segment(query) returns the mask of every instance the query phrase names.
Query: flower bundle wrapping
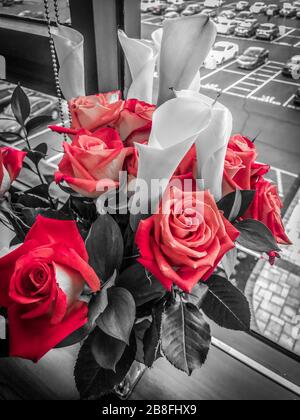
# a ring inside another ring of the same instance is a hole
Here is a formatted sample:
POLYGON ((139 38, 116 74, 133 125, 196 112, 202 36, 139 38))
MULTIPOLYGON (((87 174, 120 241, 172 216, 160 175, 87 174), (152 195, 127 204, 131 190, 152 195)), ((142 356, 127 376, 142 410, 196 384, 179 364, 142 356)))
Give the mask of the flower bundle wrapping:
MULTIPOLYGON (((249 332, 251 316, 246 298, 230 283, 231 273, 224 261, 240 245, 269 256, 271 264, 280 254, 279 245, 288 245, 290 241, 285 233, 281 217, 281 204, 276 188, 263 178, 270 169, 268 165, 257 164, 257 149, 250 140, 240 135, 232 136, 232 115, 225 106, 198 93, 199 69, 215 39, 215 26, 206 16, 200 16, 166 23, 165 30, 154 35, 154 48, 120 34, 120 41, 129 62, 133 80, 127 99, 123 100, 120 92, 77 97, 68 101, 73 124, 71 129, 52 127, 54 131, 70 135, 63 145, 64 155, 53 178, 42 174, 38 166, 47 153, 47 146, 29 147, 23 152, 5 148, 0 149, 0 209, 2 222, 17 234, 11 246, 18 246, 0 259, 0 305, 8 319, 9 331, 6 346, 11 357, 21 357, 37 361, 53 348, 82 343, 75 370, 76 383, 82 398, 96 398, 111 391, 122 382, 135 360, 151 367, 159 357, 165 357, 176 367, 189 375, 202 366, 207 357, 211 340, 208 318, 225 328, 249 332), (38 176, 39 184, 26 192, 11 187, 22 167, 38 176), (158 106, 152 104, 154 66, 159 72, 158 106), (64 197, 54 195, 54 183, 60 187, 64 197)), ((12 105, 17 120, 26 131, 29 116, 28 99, 21 88, 17 88, 12 105)), ((63 49, 60 57, 68 57, 63 49)), ((73 91, 68 84, 67 92, 73 91)))

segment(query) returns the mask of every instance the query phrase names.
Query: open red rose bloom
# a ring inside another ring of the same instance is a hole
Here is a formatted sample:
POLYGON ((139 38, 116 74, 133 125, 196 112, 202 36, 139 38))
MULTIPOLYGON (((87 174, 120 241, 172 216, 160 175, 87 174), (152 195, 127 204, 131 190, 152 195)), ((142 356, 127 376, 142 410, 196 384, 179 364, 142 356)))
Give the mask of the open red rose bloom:
POLYGON ((140 223, 136 236, 136 242, 141 254, 139 262, 147 269, 170 291, 173 284, 189 294, 195 285, 201 280, 206 281, 213 272, 225 254, 235 247, 234 242, 240 234, 224 217, 218 209, 214 199, 209 192, 184 192, 177 189, 172 189, 169 198, 160 209, 158 213, 140 223))
POLYGON ((54 220, 39 216, 23 244, 14 251, 0 259, 0 270, 1 274, 0 287, 0 305, 8 309, 8 315, 10 330, 10 355, 37 361, 49 351, 71 334, 86 324, 88 320, 88 305, 80 299, 86 285, 93 292, 98 292, 100 288, 100 281, 92 268, 88 265, 88 257, 86 249, 75 222, 54 220))

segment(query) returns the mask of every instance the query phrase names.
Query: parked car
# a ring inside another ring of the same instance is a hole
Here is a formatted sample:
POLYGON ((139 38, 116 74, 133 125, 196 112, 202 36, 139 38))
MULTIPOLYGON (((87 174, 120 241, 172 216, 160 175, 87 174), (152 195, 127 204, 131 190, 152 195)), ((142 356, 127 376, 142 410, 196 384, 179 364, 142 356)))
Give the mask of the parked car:
POLYGON ((300 88, 298 88, 295 94, 294 100, 293 103, 294 101, 294 105, 299 106, 300 106, 300 88))
POLYGON ((248 22, 252 24, 253 24, 253 25, 257 31, 258 27, 259 29, 260 24, 258 20, 259 19, 251 18, 253 19, 248 19, 244 22, 248 22))
POLYGON ((0 87, 0 111, 2 111, 4 107, 6 107, 10 102, 13 91, 15 87, 15 85, 13 85, 7 82, 1 82, 0 87))
POLYGON ((218 34, 225 35, 233 35, 237 26, 237 22, 236 22, 232 20, 221 19, 217 19, 216 23, 217 29, 218 34))
POLYGON ((151 11, 153 7, 155 7, 159 5, 159 1, 157 0, 141 0, 141 11, 145 13, 146 13, 151 11))
POLYGON ((197 14, 199 14, 201 11, 201 5, 199 4, 191 4, 182 12, 182 16, 191 16, 197 14))
POLYGON ((208 60, 212 60, 211 59, 215 60, 217 65, 221 65, 230 60, 238 56, 239 52, 239 46, 236 44, 229 42, 221 41, 216 43, 210 52, 208 58, 208 60))
POLYGON ((269 51, 266 49, 258 47, 250 47, 238 58, 237 63, 240 68, 249 70, 253 70, 268 62, 269 56, 269 51))
POLYGON ((296 17, 298 18, 296 19, 300 19, 300 10, 298 10, 297 13, 296 17))
POLYGON ((244 12, 240 12, 236 17, 235 20, 240 21, 245 21, 245 20, 254 18, 254 14, 252 12, 246 11, 242 11, 244 12))
POLYGON ((293 6, 298 9, 300 9, 300 1, 298 0, 293 2, 293 6))
POLYGON ((151 11, 153 15, 155 15, 159 16, 163 15, 168 7, 168 4, 166 3, 162 3, 158 5, 154 7, 153 7, 151 11))
POLYGON ((280 35, 280 31, 278 26, 274 24, 270 23, 263 23, 265 24, 261 24, 257 30, 256 35, 256 37, 257 39, 261 39, 273 41, 275 39, 280 35))
MULTIPOLYGON (((31 106, 31 113, 30 118, 33 118, 41 116, 49 117, 49 120, 56 121, 59 117, 59 107, 58 103, 56 99, 50 96, 42 94, 37 93, 34 95, 29 95, 29 98, 31 106)), ((1 135, 5 138, 5 133, 9 134, 8 141, 16 141, 21 136, 23 136, 23 132, 22 128, 16 121, 13 114, 12 109, 9 104, 0 115, 1 135)))
POLYGON ((166 20, 180 18, 180 14, 174 11, 170 11, 172 12, 168 12, 162 17, 166 20))
POLYGON ((239 37, 248 38, 250 38, 256 35, 256 30, 255 23, 248 21, 244 21, 246 22, 242 22, 236 27, 235 31, 235 35, 239 37))
POLYGON ((287 17, 289 18, 296 17, 297 13, 297 8, 293 6, 293 5, 289 3, 285 3, 283 7, 280 11, 280 15, 283 17, 287 17))
POLYGON ((216 17, 217 15, 217 11, 214 9, 203 9, 201 13, 206 15, 212 18, 216 17))
POLYGON ((224 0, 205 0, 204 5, 205 8, 216 8, 220 7, 225 3, 224 0))
POLYGON ((240 12, 243 11, 248 10, 250 6, 250 5, 249 1, 239 1, 236 5, 236 11, 240 12))
POLYGON ((186 7, 185 3, 181 3, 177 4, 172 4, 166 9, 166 13, 173 12, 175 12, 180 13, 184 11, 186 7))
POLYGON ((282 73, 284 76, 288 77, 292 77, 295 79, 299 79, 300 77, 300 55, 299 55, 292 57, 285 65, 283 68, 282 73))
POLYGON ((14 0, 3 0, 2 2, 2 6, 5 7, 9 7, 13 5, 14 5, 14 0))
POLYGON ((236 13, 232 10, 226 10, 222 11, 219 15, 221 17, 223 17, 229 20, 231 20, 235 18, 236 17, 236 13))
POLYGON ((267 9, 267 7, 266 3, 262 2, 256 2, 251 6, 250 11, 251 12, 255 14, 258 14, 265 13, 267 9))
POLYGON ((277 4, 269 4, 267 8, 265 13, 266 13, 267 16, 278 16, 280 13, 280 6, 277 4))

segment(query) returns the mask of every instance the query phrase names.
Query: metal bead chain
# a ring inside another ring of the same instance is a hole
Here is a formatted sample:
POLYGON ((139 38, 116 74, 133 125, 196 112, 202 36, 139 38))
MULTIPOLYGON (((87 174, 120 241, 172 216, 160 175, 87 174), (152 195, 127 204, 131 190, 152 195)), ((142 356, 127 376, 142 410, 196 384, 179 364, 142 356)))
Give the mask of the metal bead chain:
POLYGON ((60 24, 60 18, 59 11, 58 0, 53 0, 54 4, 54 10, 57 24, 60 24))
POLYGON ((59 69, 56 54, 55 45, 53 37, 51 30, 51 22, 50 9, 49 5, 48 0, 44 0, 45 15, 47 22, 48 29, 48 33, 50 48, 52 63, 54 75, 56 90, 58 100, 59 104, 59 109, 62 126, 65 127, 65 122, 63 108, 63 97, 60 85, 59 78, 59 69))

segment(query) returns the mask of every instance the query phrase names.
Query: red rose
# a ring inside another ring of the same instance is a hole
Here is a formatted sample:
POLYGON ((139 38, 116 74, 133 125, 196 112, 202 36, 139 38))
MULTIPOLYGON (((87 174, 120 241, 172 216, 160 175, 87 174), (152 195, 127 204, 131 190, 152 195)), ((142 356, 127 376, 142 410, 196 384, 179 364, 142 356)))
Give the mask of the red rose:
POLYGON ((285 232, 282 219, 281 213, 283 206, 283 204, 278 194, 277 187, 261 177, 257 183, 256 182, 252 189, 256 189, 256 194, 253 203, 243 218, 251 218, 259 221, 265 224, 271 231, 279 244, 290 245, 291 243, 285 232))
POLYGON ((167 290, 171 290, 173 283, 186 292, 190 292, 200 280, 205 281, 210 277, 225 254, 236 246, 234 242, 240 234, 224 217, 218 209, 213 197, 209 192, 184 192, 175 188, 171 190, 170 199, 166 201, 158 213, 147 219, 140 222, 136 236, 136 242, 141 254, 139 262, 157 278, 167 290))
POLYGON ((22 168, 24 159, 26 155, 26 152, 22 152, 18 150, 7 147, 2 147, 0 150, 0 199, 10 188, 11 184, 15 181, 19 174, 22 168))
POLYGON ((132 148, 125 148, 116 130, 109 128, 101 128, 93 134, 85 130, 81 130, 78 135, 74 138, 72 144, 64 143, 64 149, 65 153, 63 158, 59 165, 59 170, 55 175, 56 182, 60 183, 63 181, 67 182, 73 190, 87 197, 94 198, 99 197, 108 189, 118 188, 119 184, 119 172, 122 171, 125 159, 128 155, 132 153, 132 148))
POLYGON ((223 186, 223 194, 224 196, 238 189, 245 190, 249 190, 253 187, 254 181, 258 180, 259 176, 262 176, 267 173, 271 168, 267 165, 256 163, 256 161, 258 154, 255 145, 248 139, 240 135, 236 135, 231 138, 228 147, 225 163, 223 186))
POLYGON ((106 94, 101 94, 85 97, 81 97, 74 99, 69 102, 69 107, 72 118, 72 128, 77 129, 83 128, 90 131, 93 131, 105 126, 112 125, 118 118, 124 104, 120 97, 120 92, 111 92, 106 94))
POLYGON ((79 299, 87 283, 92 292, 100 291, 100 281, 95 273, 88 263, 88 254, 75 222, 54 220, 49 219, 39 216, 35 224, 29 232, 23 245, 13 252, 0 259, 1 284, 0 291, 0 305, 8 309, 10 349, 10 355, 32 360, 36 362, 48 352, 75 331, 87 324, 88 305, 79 299))
POLYGON ((177 176, 184 176, 188 174, 191 174, 195 176, 197 173, 197 155, 196 148, 194 145, 185 156, 184 158, 178 167, 174 175, 177 176))
POLYGON ((139 143, 150 140, 149 139, 152 126, 152 122, 153 112, 155 111, 156 107, 147 103, 132 99, 125 102, 123 108, 117 121, 114 125, 121 137, 123 141, 125 141, 128 146, 132 146, 135 141, 139 143))

